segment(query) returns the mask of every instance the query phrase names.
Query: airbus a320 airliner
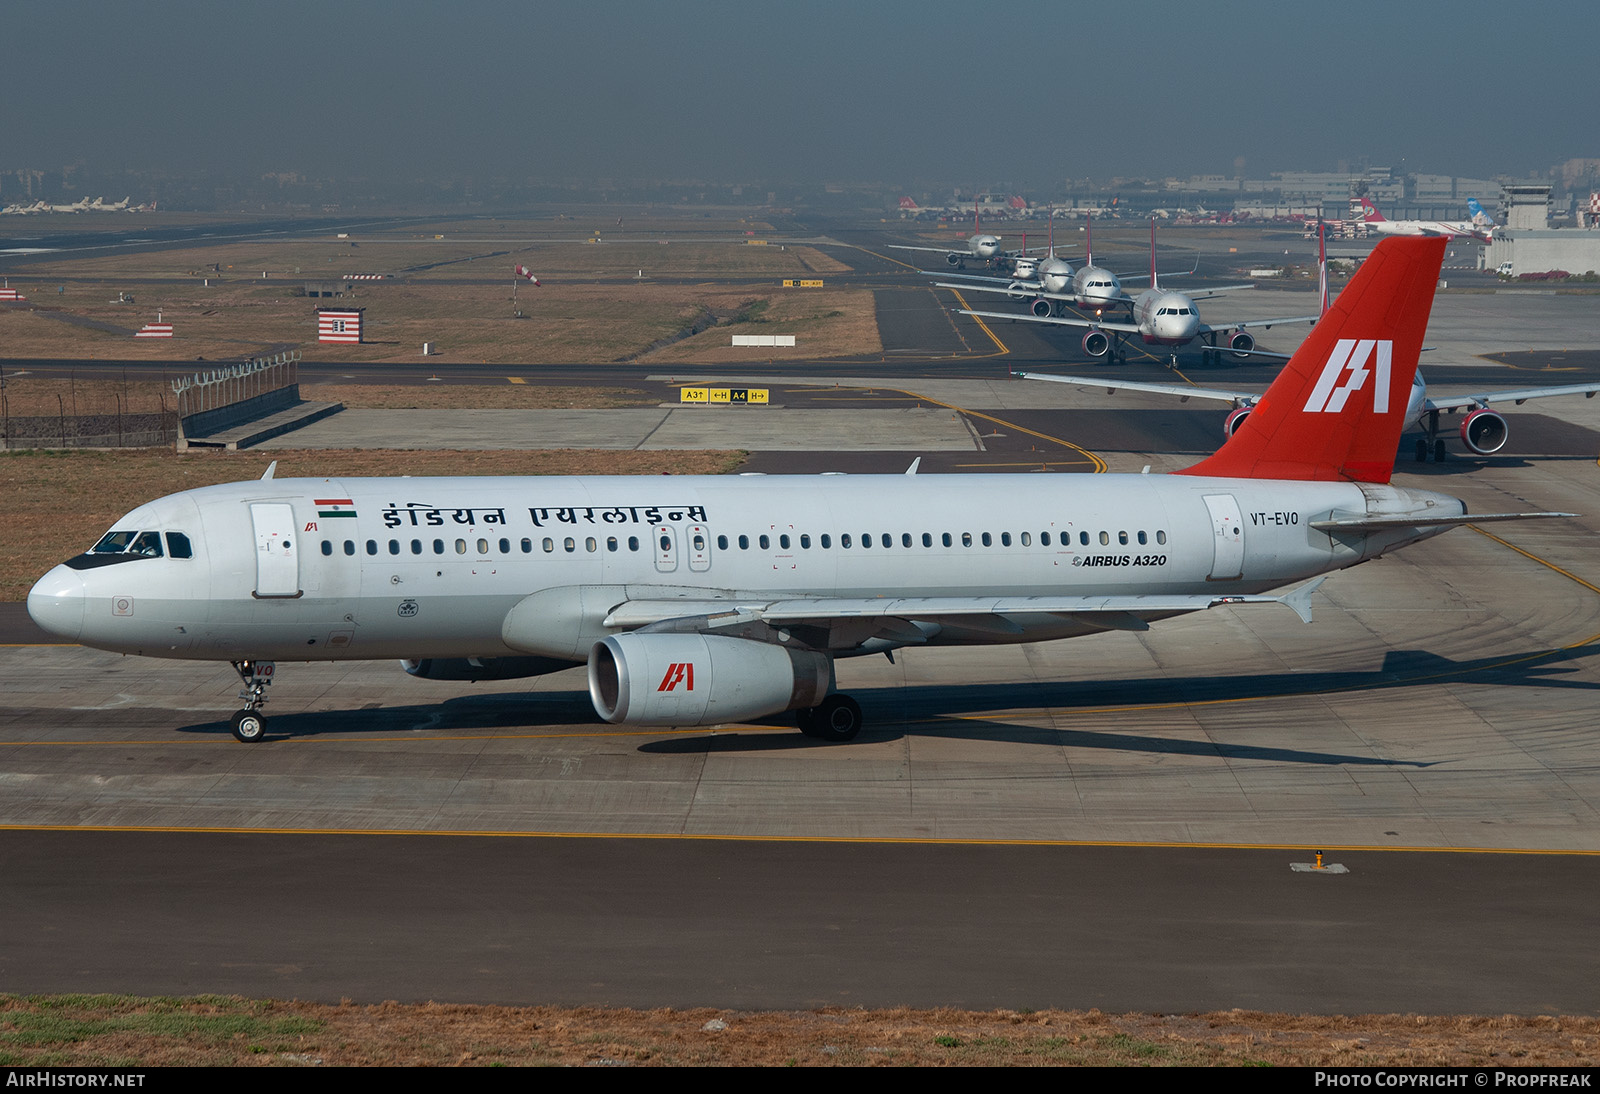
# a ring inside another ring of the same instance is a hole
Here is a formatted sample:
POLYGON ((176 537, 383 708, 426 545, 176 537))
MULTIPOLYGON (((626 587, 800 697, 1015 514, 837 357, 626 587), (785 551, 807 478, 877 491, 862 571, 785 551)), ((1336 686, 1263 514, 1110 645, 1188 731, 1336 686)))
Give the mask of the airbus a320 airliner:
POLYGON ((158 657, 232 661, 246 685, 232 731, 243 742, 263 738, 262 704, 277 661, 401 658, 411 674, 432 679, 507 679, 587 664, 590 698, 603 720, 626 725, 694 726, 748 720, 792 710, 802 731, 825 740, 850 740, 862 725, 858 704, 836 690, 834 660, 906 647, 1030 642, 1116 630, 1144 631, 1153 620, 1227 604, 1283 602, 1306 618, 1318 578, 1466 522, 1566 514, 1493 514, 1468 518, 1461 500, 1388 484, 1446 240, 1394 238, 1382 242, 1237 431, 1210 458, 1176 475, 873 476, 273 479, 215 486, 173 494, 133 509, 88 551, 54 568, 30 590, 29 613, 48 632, 97 648, 158 657), (1282 597, 1267 591, 1302 582, 1282 597))

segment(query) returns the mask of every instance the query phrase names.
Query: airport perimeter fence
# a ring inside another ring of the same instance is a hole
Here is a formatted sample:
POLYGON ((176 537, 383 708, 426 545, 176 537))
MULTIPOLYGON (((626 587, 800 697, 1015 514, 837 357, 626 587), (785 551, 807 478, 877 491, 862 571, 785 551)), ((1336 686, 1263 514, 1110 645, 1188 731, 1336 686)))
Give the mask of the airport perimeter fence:
POLYGON ((178 400, 178 413, 182 435, 186 437, 203 436, 292 406, 299 401, 298 380, 299 351, 290 351, 267 358, 261 358, 172 381, 171 387, 178 400))
POLYGON ((9 376, 0 368, 0 449, 109 448, 153 447, 173 444, 181 434, 200 435, 298 403, 297 353, 284 353, 167 381, 83 379, 74 374, 65 379, 9 376))

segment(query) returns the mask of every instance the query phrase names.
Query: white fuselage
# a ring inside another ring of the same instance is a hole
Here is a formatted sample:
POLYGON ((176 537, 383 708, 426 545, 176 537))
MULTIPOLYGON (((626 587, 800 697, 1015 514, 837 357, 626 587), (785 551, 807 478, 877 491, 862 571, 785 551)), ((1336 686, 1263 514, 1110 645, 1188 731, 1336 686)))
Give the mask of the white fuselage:
POLYGON ((1072 291, 1079 307, 1099 312, 1112 307, 1119 307, 1126 303, 1124 291, 1116 274, 1109 270, 1096 266, 1089 265, 1079 269, 1072 279, 1072 291))
POLYGON ((1137 297, 1132 306, 1133 320, 1139 328, 1140 336, 1145 343, 1174 346, 1186 345, 1199 335, 1200 318, 1194 301, 1185 294, 1156 289, 1147 289, 1137 297))
POLYGON ((1438 236, 1487 238, 1487 229, 1470 222, 1394 221, 1366 221, 1368 230, 1381 235, 1410 236, 1438 236))
MULTIPOLYGON (((309 660, 540 655, 583 661, 612 606, 629 600, 736 597, 916 597, 1256 593, 1350 565, 1433 531, 1333 536, 1311 529, 1311 521, 1337 515, 1461 512, 1456 499, 1386 486, 1138 475, 872 476, 290 479, 227 484, 170 495, 134 509, 114 529, 159 536, 155 555, 87 553, 53 569, 31 591, 28 610, 45 629, 92 647, 171 658, 309 660), (513 635, 510 612, 538 593, 538 612, 523 611, 513 635)), ((1090 633, 1082 619, 1044 614, 1011 616, 1006 626, 932 625, 921 640, 943 643, 1020 642, 1090 633)))
POLYGON ((1001 241, 999 237, 985 233, 978 233, 969 238, 967 242, 970 255, 985 259, 991 259, 996 255, 1001 241))

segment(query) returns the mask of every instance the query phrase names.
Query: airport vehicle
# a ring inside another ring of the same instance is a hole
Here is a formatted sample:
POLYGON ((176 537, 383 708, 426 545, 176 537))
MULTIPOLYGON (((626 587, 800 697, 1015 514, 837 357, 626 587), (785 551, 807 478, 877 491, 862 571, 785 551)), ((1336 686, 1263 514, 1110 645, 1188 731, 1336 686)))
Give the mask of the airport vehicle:
MULTIPOLYGON (((1250 328, 1269 329, 1275 325, 1299 322, 1317 322, 1318 315, 1259 319, 1215 326, 1202 322, 1195 301, 1252 286, 1246 285, 1225 286, 1189 293, 1161 289, 1155 265, 1154 222, 1152 218, 1151 287, 1132 299, 1130 321, 1108 320, 1098 314, 1093 318, 1049 314, 1053 309, 1040 307, 1037 301, 1029 314, 1000 313, 969 309, 959 309, 964 314, 988 318, 1040 323, 1084 329, 1081 346, 1090 357, 1108 357, 1114 364, 1125 361, 1124 342, 1135 337, 1147 345, 1173 347, 1168 363, 1177 366, 1176 348, 1201 340, 1207 356, 1220 354, 1219 340, 1226 339, 1226 349, 1242 358, 1258 352, 1250 328)), ((1118 302, 1126 298, 1114 276, 1109 284, 1092 290, 1118 293, 1118 302)), ((1076 279, 1097 268, 1088 265, 1079 271, 1076 279)), ((1064 296, 1057 298, 1075 303, 1082 297, 1064 296)))
POLYGON ((1404 221, 1392 221, 1385 218, 1368 197, 1363 196, 1360 200, 1363 208, 1363 222, 1370 232, 1383 235, 1450 237, 1469 237, 1487 241, 1495 225, 1474 199, 1469 199, 1469 207, 1473 213, 1472 220, 1455 222, 1408 220, 1404 221))
POLYGON ((1384 240, 1248 417, 1213 456, 1177 475, 1072 475, 275 479, 220 485, 174 494, 134 508, 89 550, 54 568, 29 591, 28 612, 46 631, 92 647, 151 656, 232 662, 246 685, 232 728, 242 742, 263 737, 262 703, 279 661, 399 658, 414 677, 493 680, 535 675, 586 663, 590 698, 599 716, 612 724, 695 726, 794 712, 801 730, 824 740, 851 740, 862 726, 860 706, 836 690, 835 659, 917 646, 1018 643, 1148 627, 1155 620, 1223 605, 1283 603, 1307 620, 1319 577, 1464 523, 1556 514, 1473 515, 1454 497, 1389 485, 1392 463, 1446 241, 1384 240))

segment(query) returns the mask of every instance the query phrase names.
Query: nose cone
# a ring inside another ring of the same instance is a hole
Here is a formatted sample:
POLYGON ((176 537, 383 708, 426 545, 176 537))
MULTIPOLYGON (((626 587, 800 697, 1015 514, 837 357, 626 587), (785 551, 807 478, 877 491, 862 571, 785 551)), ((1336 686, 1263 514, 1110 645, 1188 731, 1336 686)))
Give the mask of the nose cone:
POLYGON ((30 616, 39 627, 55 635, 77 642, 82 632, 86 601, 85 587, 77 573, 64 565, 58 565, 37 582, 30 591, 27 604, 30 616))

